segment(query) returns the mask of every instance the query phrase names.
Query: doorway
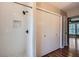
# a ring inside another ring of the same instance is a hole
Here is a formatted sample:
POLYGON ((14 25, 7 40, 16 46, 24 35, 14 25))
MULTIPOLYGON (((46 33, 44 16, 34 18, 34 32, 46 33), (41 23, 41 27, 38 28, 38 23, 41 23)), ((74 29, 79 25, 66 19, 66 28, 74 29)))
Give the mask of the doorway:
POLYGON ((73 18, 69 18, 68 21, 68 42, 70 51, 77 52, 78 52, 79 48, 79 17, 71 17, 73 18))
POLYGON ((60 20, 61 16, 53 14, 54 13, 49 13, 43 10, 41 10, 37 9, 36 12, 37 12, 36 15, 37 15, 36 20, 37 18, 36 23, 36 29, 37 27, 36 32, 37 36, 36 39, 37 37, 36 44, 36 56, 41 57, 39 56, 43 56, 55 50, 60 48, 61 46, 61 44, 59 43, 63 42, 58 38, 62 38, 60 36, 60 34, 62 35, 62 30, 61 29, 63 29, 61 28, 60 28, 62 24, 62 20, 61 19, 60 20), (61 25, 60 23, 61 21, 61 25), (61 32, 61 34, 60 31, 61 30, 61 32), (62 42, 60 42, 60 41, 61 41, 62 42))

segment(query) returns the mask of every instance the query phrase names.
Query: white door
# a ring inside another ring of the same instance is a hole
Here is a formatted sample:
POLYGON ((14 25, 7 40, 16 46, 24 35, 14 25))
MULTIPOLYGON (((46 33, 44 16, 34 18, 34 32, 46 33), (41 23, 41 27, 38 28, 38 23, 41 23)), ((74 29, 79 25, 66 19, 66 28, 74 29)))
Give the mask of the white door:
POLYGON ((37 49, 37 56, 42 56, 57 49, 60 47, 60 43, 59 34, 59 16, 53 14, 47 13, 43 11, 37 10, 37 22, 36 20, 37 24, 37 41, 36 39, 37 45, 36 43, 37 47, 36 45, 37 49))
POLYGON ((19 56, 19 57, 22 56, 31 56, 31 46, 32 45, 30 40, 31 40, 31 36, 30 31, 31 33, 31 29, 30 26, 31 28, 30 22, 31 24, 30 20, 32 19, 31 14, 29 16, 28 12, 32 10, 31 9, 27 7, 25 7, 15 3, 0 3, 0 56, 2 57, 3 56, 7 56, 11 57, 12 56, 16 56, 14 57, 19 56), (23 11, 28 11, 24 16, 23 11), (28 30, 28 34, 26 34, 26 30, 28 30), (26 45, 30 44, 29 45, 29 46, 26 45), (26 51, 30 51, 30 52, 28 52, 26 51), (30 38, 29 37, 30 35, 30 38))

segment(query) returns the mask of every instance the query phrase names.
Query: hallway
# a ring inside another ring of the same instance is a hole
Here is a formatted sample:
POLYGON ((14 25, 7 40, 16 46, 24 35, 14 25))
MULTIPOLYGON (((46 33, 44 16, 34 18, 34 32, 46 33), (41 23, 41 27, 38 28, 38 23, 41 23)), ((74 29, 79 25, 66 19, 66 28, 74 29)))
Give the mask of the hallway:
POLYGON ((66 47, 62 49, 58 49, 50 53, 47 53, 49 54, 42 56, 45 57, 79 57, 79 55, 78 51, 73 50, 75 51, 69 51, 71 50, 67 47, 66 47))
POLYGON ((42 57, 40 56, 49 57, 60 57, 79 56, 78 51, 72 51, 73 49, 77 50, 75 49, 79 50, 79 39, 79 9, 76 8, 79 8, 79 3, 71 2, 62 2, 58 3, 52 2, 21 2, 1 2, 0 5, 0 57, 42 57), (69 46, 69 48, 67 47, 64 46, 69 46), (76 40, 77 38, 78 40, 76 40), (70 21, 72 22, 69 22, 70 21), (64 47, 66 48, 63 48, 64 47), (53 51, 55 52, 52 52, 53 51))

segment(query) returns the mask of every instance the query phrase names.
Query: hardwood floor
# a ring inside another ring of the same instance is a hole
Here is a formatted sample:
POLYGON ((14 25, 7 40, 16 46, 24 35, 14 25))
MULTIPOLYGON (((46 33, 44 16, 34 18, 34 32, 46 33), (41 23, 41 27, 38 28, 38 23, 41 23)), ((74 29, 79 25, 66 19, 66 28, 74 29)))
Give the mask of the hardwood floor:
POLYGON ((45 57, 79 57, 79 52, 75 50, 70 49, 67 47, 66 47, 62 49, 58 49, 50 53, 47 53, 49 54, 42 56, 45 57))

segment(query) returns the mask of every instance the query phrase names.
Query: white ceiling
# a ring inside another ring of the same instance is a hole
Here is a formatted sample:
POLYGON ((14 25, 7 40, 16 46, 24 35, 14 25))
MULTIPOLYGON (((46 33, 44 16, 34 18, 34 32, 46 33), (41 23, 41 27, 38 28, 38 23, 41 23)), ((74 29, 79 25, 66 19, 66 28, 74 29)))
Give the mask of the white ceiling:
POLYGON ((79 8, 79 2, 49 2, 49 4, 51 4, 58 8, 64 10, 62 11, 67 11, 72 9, 79 8))

